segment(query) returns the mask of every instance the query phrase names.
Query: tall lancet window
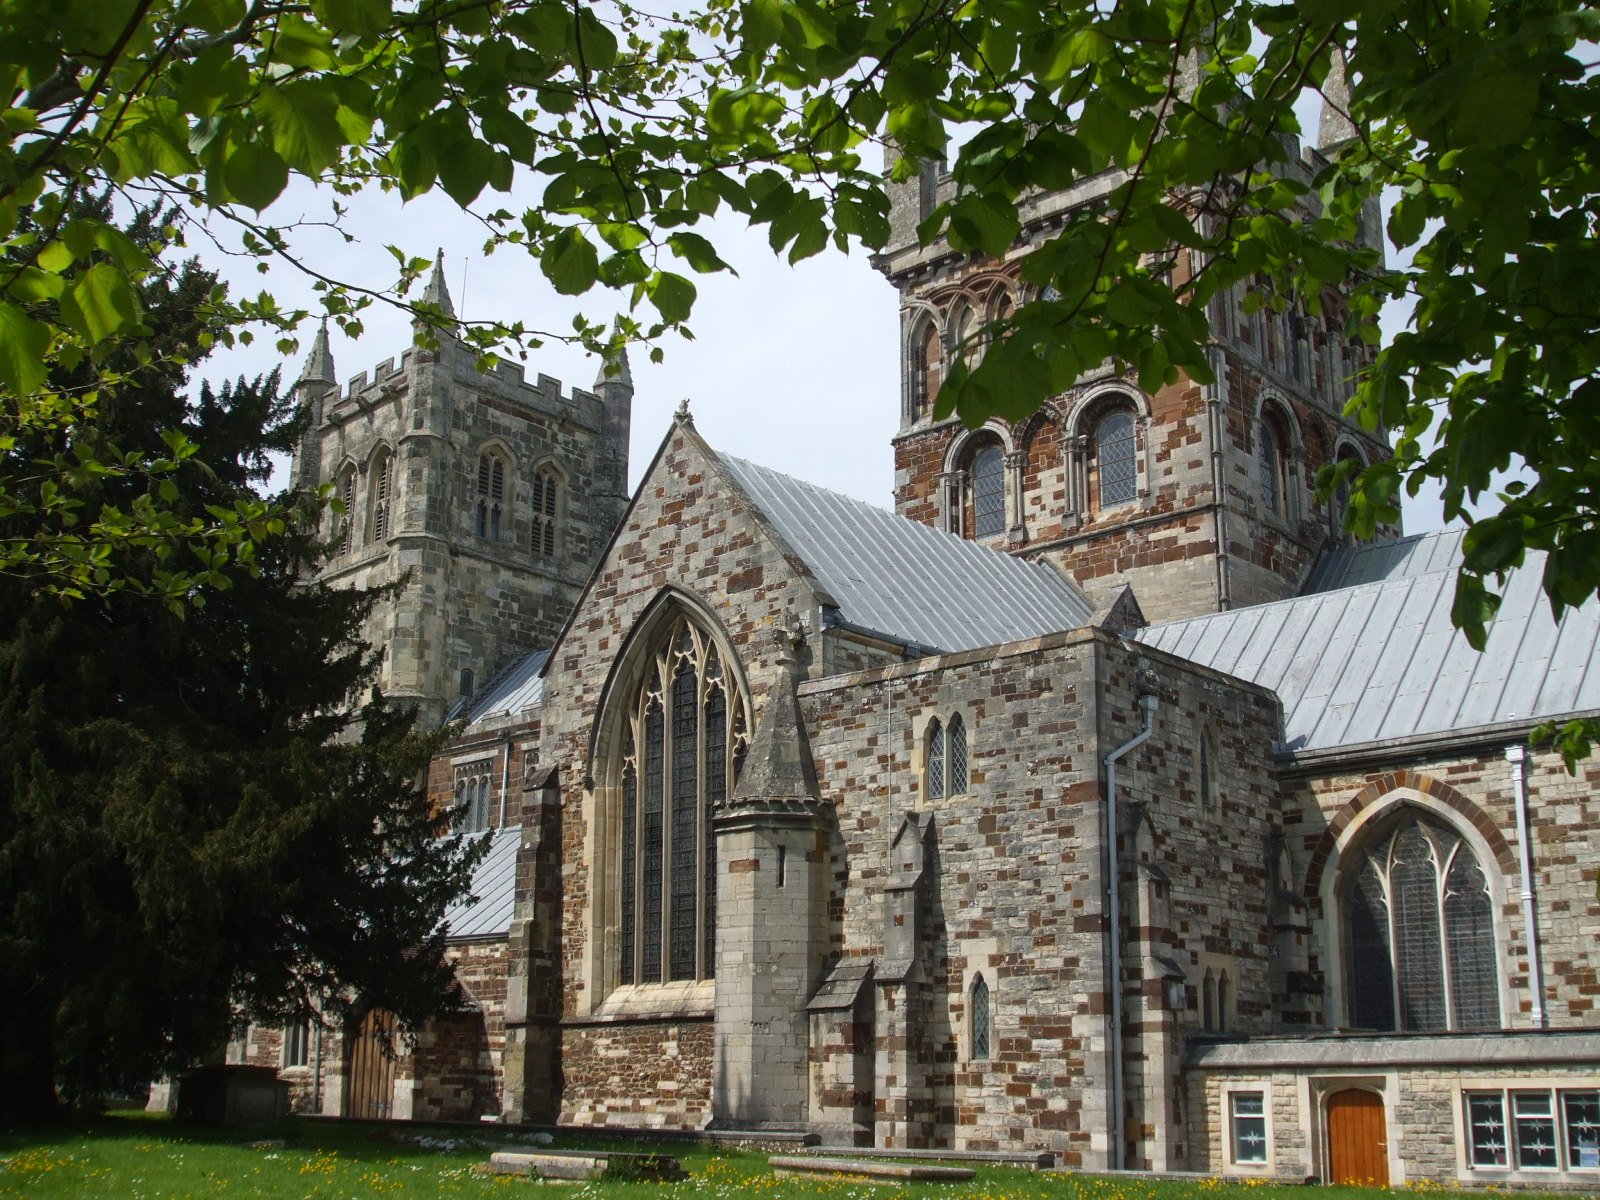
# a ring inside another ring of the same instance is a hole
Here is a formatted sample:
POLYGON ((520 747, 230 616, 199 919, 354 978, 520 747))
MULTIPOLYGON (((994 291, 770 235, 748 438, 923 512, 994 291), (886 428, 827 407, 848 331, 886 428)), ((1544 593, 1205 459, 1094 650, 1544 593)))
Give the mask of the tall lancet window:
POLYGON ((480 455, 478 465, 477 486, 476 529, 477 536, 497 540, 501 539, 504 516, 504 505, 506 478, 506 465, 501 457, 491 452, 480 455))
POLYGON ((679 618, 653 652, 629 707, 623 734, 619 823, 619 981, 630 984, 709 979, 714 974, 715 862, 712 816, 733 791, 747 740, 747 705, 729 678, 713 643, 696 625, 679 618))
POLYGON ((559 477, 553 467, 546 465, 539 468, 534 474, 532 490, 531 537, 531 550, 540 557, 553 557, 557 548, 557 518, 559 503, 559 477))
POLYGON ((1408 811, 1382 831, 1352 863, 1342 891, 1346 951, 1348 1024, 1357 1028, 1412 1031, 1493 1029, 1500 1025, 1497 954, 1488 881, 1469 845, 1452 828, 1408 811))
POLYGON ((369 488, 371 499, 370 529, 372 542, 385 542, 391 533, 391 514, 393 498, 393 458, 386 448, 382 448, 375 456, 369 469, 369 488))

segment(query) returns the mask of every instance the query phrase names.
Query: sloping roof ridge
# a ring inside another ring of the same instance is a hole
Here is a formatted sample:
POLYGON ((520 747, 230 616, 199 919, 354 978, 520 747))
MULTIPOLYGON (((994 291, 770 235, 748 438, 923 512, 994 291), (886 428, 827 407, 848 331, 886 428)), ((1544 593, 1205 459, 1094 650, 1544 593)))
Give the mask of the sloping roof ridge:
POLYGON ((518 654, 513 657, 476 689, 473 695, 465 698, 464 711, 458 716, 465 716, 469 724, 474 724, 488 714, 488 705, 500 698, 499 693, 514 678, 526 671, 537 675, 541 672, 551 650, 546 647, 539 647, 518 654))

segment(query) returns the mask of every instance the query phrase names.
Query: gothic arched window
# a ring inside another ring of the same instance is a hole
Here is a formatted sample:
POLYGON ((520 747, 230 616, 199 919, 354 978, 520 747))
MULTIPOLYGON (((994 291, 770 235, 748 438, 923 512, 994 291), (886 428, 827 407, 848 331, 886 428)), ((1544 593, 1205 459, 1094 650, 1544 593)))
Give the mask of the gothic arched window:
POLYGON ((381 448, 375 456, 369 469, 370 523, 370 542, 381 542, 387 540, 391 532, 391 516, 393 497, 393 458, 386 448, 381 448))
POLYGON ((338 516, 336 527, 339 554, 348 554, 353 547, 354 542, 353 531, 357 515, 356 506, 356 467, 353 463, 347 465, 339 474, 336 493, 345 510, 338 516))
POLYGON ((968 742, 963 718, 957 713, 951 717, 947 725, 935 717, 929 724, 925 733, 924 774, 925 795, 929 800, 966 794, 969 787, 968 742))
POLYGON ((1098 505, 1102 510, 1133 501, 1137 494, 1136 437, 1134 415, 1129 409, 1118 408, 1103 416, 1095 427, 1093 436, 1094 454, 1098 476, 1098 505))
POLYGON ((455 805, 455 824, 458 831, 464 833, 479 833, 491 828, 493 801, 493 771, 492 760, 482 760, 474 763, 460 765, 456 768, 454 793, 455 805))
POLYGON ((551 557, 556 553, 560 478, 553 467, 546 465, 541 467, 534 473, 532 493, 532 525, 531 548, 536 555, 551 557))
POLYGON ((728 796, 737 778, 746 743, 746 707, 709 637, 686 619, 679 619, 652 655, 627 713, 621 770, 619 940, 619 982, 626 984, 706 979, 713 977, 716 886, 712 815, 728 796))
POLYGON ((947 730, 949 791, 952 796, 965 794, 968 789, 968 768, 967 737, 962 717, 957 713, 951 717, 947 730))
POLYGON ((506 461, 496 453, 487 452, 480 455, 477 469, 475 527, 477 536, 497 541, 502 537, 506 483, 506 461))
POLYGON ((1446 825, 1408 811, 1371 841, 1349 866, 1342 902, 1346 954, 1348 1023, 1355 1028, 1410 1031, 1491 1029, 1500 1026, 1497 957, 1489 883, 1469 845, 1446 825))
POLYGON ((970 991, 970 1013, 969 1017, 971 1061, 987 1061, 991 1056, 992 1034, 992 1014, 990 989, 981 973, 975 976, 970 991))
POLYGON ((986 443, 972 455, 970 471, 973 519, 972 529, 974 538, 992 537, 1004 532, 1006 526, 1005 497, 1005 469, 1004 454, 999 444, 991 441, 986 443))
POLYGON ((1210 810, 1216 806, 1216 755, 1214 734, 1208 727, 1201 731, 1198 749, 1198 795, 1202 809, 1210 810))
POLYGON ((931 799, 942 798, 945 794, 945 742, 942 723, 936 717, 928 726, 926 736, 925 775, 926 796, 931 799))

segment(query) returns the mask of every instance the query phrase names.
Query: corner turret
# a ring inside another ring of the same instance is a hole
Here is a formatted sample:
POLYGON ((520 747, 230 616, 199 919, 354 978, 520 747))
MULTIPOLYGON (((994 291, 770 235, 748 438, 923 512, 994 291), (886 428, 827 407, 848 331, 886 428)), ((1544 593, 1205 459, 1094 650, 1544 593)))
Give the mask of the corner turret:
POLYGON ((292 457, 291 486, 297 489, 314 489, 321 481, 321 439, 319 430, 324 418, 325 403, 338 395, 337 378, 325 319, 320 325, 300 375, 293 388, 297 408, 306 414, 298 445, 292 457))
POLYGON ((612 507, 610 519, 613 524, 620 520, 628 499, 629 444, 631 433, 631 410, 634 394, 634 385, 626 349, 620 346, 607 353, 592 388, 602 403, 601 435, 597 450, 596 477, 596 501, 612 507))

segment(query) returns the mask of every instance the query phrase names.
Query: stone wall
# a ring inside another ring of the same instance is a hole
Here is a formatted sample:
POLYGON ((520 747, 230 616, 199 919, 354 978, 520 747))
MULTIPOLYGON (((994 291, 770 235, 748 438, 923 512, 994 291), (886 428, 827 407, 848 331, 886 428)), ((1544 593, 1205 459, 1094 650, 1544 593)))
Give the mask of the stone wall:
POLYGON ((560 1121, 564 1124, 678 1129, 702 1128, 710 1122, 714 1031, 710 1015, 695 1020, 618 1022, 573 1025, 563 1028, 561 1042, 563 1087, 560 1121))

